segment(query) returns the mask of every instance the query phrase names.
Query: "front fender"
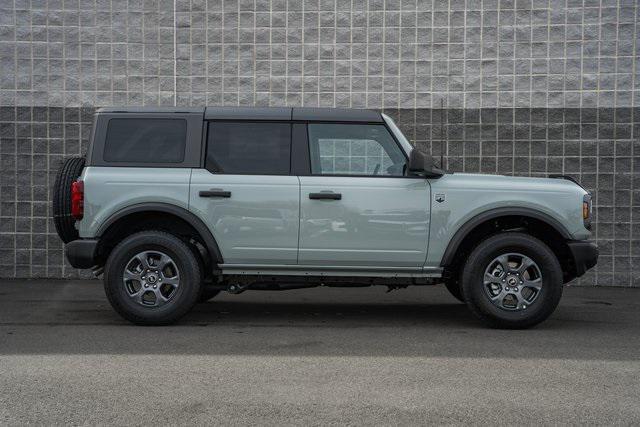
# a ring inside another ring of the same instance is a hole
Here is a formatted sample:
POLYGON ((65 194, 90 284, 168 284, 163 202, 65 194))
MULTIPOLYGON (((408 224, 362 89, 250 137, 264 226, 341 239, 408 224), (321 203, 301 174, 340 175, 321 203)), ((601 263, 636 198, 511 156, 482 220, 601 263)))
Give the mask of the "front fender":
POLYGON ((480 213, 467 220, 463 225, 459 227, 449 242, 445 250, 440 263, 441 266, 449 265, 453 262, 456 251, 464 239, 474 228, 483 223, 492 219, 507 216, 524 216, 537 219, 543 221, 551 226, 566 239, 570 239, 571 236, 565 227, 557 220, 548 214, 536 209, 525 207, 504 207, 491 209, 480 213))
POLYGON ((590 232, 584 228, 581 209, 583 196, 586 192, 575 184, 565 180, 467 174, 448 174, 432 182, 432 210, 429 252, 427 258, 426 267, 438 267, 449 260, 461 240, 475 225, 495 217, 507 215, 526 215, 546 222, 567 239, 582 240, 590 238, 590 232))

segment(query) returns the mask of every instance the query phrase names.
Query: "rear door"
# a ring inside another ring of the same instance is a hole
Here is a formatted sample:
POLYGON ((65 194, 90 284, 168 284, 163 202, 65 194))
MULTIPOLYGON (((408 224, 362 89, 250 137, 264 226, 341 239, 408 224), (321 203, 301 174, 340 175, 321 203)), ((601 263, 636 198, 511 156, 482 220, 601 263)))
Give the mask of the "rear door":
POLYGON ((309 176, 300 176, 301 188, 301 218, 299 264, 334 266, 365 266, 379 268, 421 268, 425 262, 428 244, 430 212, 430 186, 425 178, 405 176, 406 156, 384 124, 374 123, 308 123, 308 143, 311 169, 309 176))
POLYGON ((217 120, 208 122, 205 169, 193 169, 190 190, 190 209, 208 225, 219 245, 225 264, 268 264, 275 265, 297 263, 299 219, 299 182, 297 176, 290 176, 291 122, 281 122, 217 120))

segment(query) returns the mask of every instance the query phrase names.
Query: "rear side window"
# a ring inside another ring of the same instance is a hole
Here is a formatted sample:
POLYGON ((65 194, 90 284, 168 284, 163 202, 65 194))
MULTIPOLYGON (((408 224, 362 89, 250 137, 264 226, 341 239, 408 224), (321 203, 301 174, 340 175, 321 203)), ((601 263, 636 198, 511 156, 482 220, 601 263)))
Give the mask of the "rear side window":
POLYGON ((291 123, 229 122, 212 122, 209 124, 206 163, 206 168, 211 172, 229 174, 275 175, 288 175, 290 170, 291 130, 291 123))
POLYGON ((135 118, 109 119, 106 135, 103 157, 105 162, 150 163, 179 163, 184 160, 187 128, 187 122, 183 119, 157 119, 135 118))

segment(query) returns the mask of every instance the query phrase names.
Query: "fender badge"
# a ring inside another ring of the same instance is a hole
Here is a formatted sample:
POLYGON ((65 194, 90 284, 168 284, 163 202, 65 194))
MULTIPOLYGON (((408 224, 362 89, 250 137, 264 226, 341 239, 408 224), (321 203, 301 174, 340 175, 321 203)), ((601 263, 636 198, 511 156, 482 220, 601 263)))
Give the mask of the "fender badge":
POLYGON ((445 194, 441 193, 439 193, 435 195, 435 201, 439 203, 441 203, 445 201, 445 194))

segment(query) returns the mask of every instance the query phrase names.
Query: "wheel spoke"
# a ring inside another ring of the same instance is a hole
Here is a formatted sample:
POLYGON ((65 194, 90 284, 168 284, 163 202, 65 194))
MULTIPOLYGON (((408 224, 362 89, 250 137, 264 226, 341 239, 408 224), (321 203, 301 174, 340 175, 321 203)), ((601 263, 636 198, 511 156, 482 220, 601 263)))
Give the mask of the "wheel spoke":
POLYGON ((521 261, 520 265, 517 270, 520 275, 522 275, 531 267, 535 265, 535 262, 528 257, 524 256, 523 255, 521 261))
POLYGON ((524 309, 530 305, 530 301, 526 300, 522 295, 521 292, 516 292, 514 294, 517 300, 517 308, 520 309, 524 309))
POLYGON ((538 278, 534 280, 524 280, 523 287, 527 287, 537 289, 535 290, 540 290, 542 287, 542 279, 538 278))
POLYGON ((490 273, 485 272, 484 279, 484 283, 487 284, 494 283, 498 283, 499 281, 499 279, 492 274, 490 273))
POLYGON ((503 289, 496 295, 491 295, 490 298, 495 302, 493 303, 498 303, 502 304, 502 302, 506 296, 507 294, 507 292, 503 289))
POLYGON ((130 298, 131 298, 136 302, 140 304, 144 303, 143 302, 143 297, 146 290, 142 285, 136 292, 128 294, 130 298))
POLYGON ((146 270, 150 268, 149 261, 148 262, 149 252, 144 252, 139 254, 134 257, 139 261, 142 268, 146 270))
POLYGON ((160 272, 161 271, 165 269, 167 265, 173 264, 173 263, 172 259, 168 256, 164 254, 161 254, 161 256, 158 262, 157 268, 160 272))
POLYGON ((499 277, 495 277, 493 274, 489 273, 486 272, 484 276, 484 282, 485 284, 492 283, 501 283, 501 280, 503 280, 499 277))
POLYGON ((179 277, 175 276, 177 277, 166 278, 166 277, 162 279, 162 284, 170 285, 174 287, 178 287, 179 285, 179 277))
POLYGON ((136 272, 132 272, 129 270, 125 270, 123 276, 124 280, 134 280, 140 282, 142 282, 141 275, 141 273, 136 272))
POLYGON ((158 288, 153 290, 156 299, 155 302, 155 306, 161 306, 165 304, 168 300, 162 293, 160 289, 161 288, 158 288))
POLYGON ((503 272, 503 274, 509 271, 510 269, 508 259, 509 259, 507 254, 497 257, 495 261, 496 261, 501 265, 503 272))

